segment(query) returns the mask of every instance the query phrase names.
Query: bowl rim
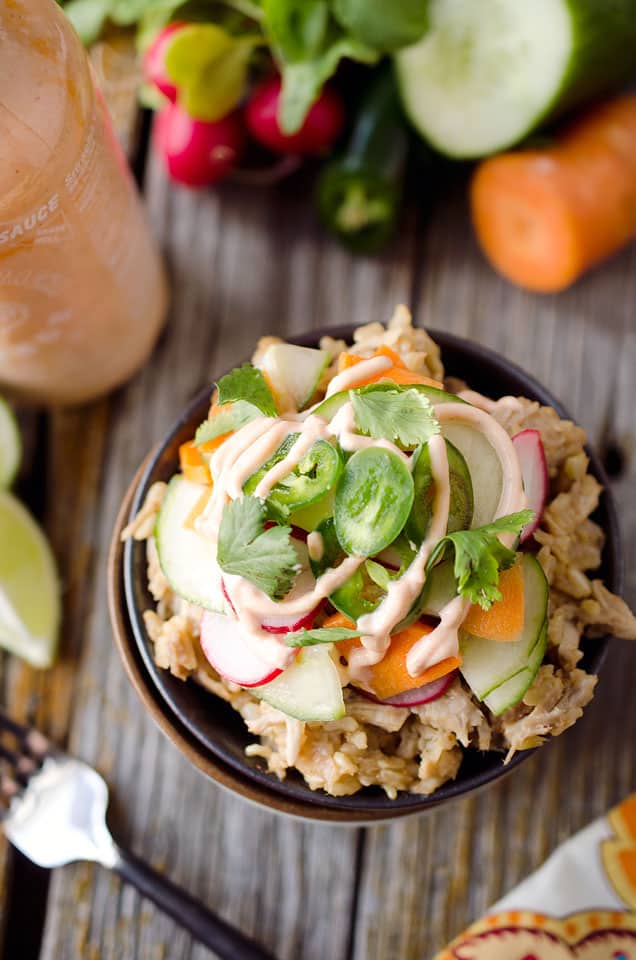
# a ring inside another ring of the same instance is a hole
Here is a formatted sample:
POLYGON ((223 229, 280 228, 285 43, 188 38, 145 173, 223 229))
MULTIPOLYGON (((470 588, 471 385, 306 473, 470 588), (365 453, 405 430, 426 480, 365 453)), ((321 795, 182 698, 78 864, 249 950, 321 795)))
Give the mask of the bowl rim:
MULTIPOLYGON (((296 815, 346 822, 390 819, 429 809, 455 798, 464 796, 510 773, 535 751, 518 752, 508 765, 494 764, 466 778, 447 782, 430 796, 402 793, 393 801, 383 796, 372 800, 362 792, 336 799, 323 791, 311 791, 308 786, 278 781, 274 774, 213 754, 186 716, 184 722, 159 681, 157 668, 152 658, 141 616, 134 599, 134 544, 129 541, 116 551, 115 542, 126 520, 134 516, 150 485, 163 451, 209 399, 211 386, 204 386, 190 401, 156 447, 148 454, 130 486, 119 516, 111 553, 109 585, 112 601, 111 612, 119 649, 131 681, 161 728, 182 752, 211 778, 248 798, 289 813, 298 806, 303 810, 296 815), (151 682, 162 706, 148 692, 147 680, 151 682), (141 663, 131 657, 130 640, 141 663)), ((528 393, 553 406, 561 417, 571 419, 563 404, 530 374, 488 347, 445 332, 426 328, 443 352, 450 347, 479 362, 506 379, 513 379, 528 393)), ((593 450, 586 446, 593 472, 603 485, 607 561, 610 568, 610 587, 620 593, 622 582, 621 550, 615 506, 602 465, 593 450)), ((354 326, 340 326, 309 332, 301 336, 291 336, 288 342, 314 346, 322 335, 350 340, 354 326)), ((598 673, 607 650, 607 638, 601 638, 591 659, 590 669, 598 673)))

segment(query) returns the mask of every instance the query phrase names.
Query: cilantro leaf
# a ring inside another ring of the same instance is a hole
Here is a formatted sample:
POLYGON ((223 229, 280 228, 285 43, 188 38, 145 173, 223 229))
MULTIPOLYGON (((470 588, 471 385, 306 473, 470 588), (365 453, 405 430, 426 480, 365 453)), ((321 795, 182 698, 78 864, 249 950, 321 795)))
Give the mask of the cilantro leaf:
POLYGON ((225 506, 220 524, 217 551, 217 560, 220 567, 226 573, 241 576, 275 600, 282 599, 291 589, 299 567, 298 556, 291 542, 291 529, 287 526, 274 526, 264 530, 266 510, 263 502, 253 497, 243 497, 232 501, 225 506))
POLYGON ((278 413, 273 396, 262 372, 249 363, 245 363, 221 378, 217 383, 218 401, 220 405, 239 400, 245 400, 257 407, 266 416, 277 417, 278 413))
POLYGON ((516 556, 515 551, 503 545, 498 538, 497 534, 504 532, 519 534, 525 525, 533 519, 534 513, 528 509, 502 517, 491 523, 472 530, 455 532, 447 535, 439 541, 427 563, 427 572, 452 548, 454 552, 454 574, 457 581, 459 594, 477 604, 487 611, 495 601, 502 599, 498 588, 499 572, 513 566, 516 556))
POLYGON ((441 431, 431 403, 423 393, 414 389, 400 390, 380 390, 364 392, 350 392, 357 428, 364 434, 376 438, 399 442, 403 447, 413 447, 425 443, 434 435, 441 431))
POLYGON ((239 429, 258 417, 262 416, 260 409, 247 401, 239 400, 218 409, 212 418, 204 421, 197 429, 194 440, 195 445, 198 446, 225 434, 239 429))
POLYGON ((345 628, 333 628, 327 628, 305 629, 298 631, 287 633, 285 636, 285 643, 291 647, 298 647, 311 646, 326 643, 333 643, 348 639, 359 638, 362 634, 358 631, 345 628))

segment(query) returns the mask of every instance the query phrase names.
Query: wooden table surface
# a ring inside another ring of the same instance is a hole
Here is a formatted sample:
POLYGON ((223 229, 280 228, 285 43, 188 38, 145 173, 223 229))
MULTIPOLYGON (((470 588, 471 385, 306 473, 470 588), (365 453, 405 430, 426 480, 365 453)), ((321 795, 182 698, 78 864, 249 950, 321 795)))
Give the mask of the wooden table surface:
MULTIPOLYGON (((427 212, 409 209, 401 236, 389 254, 379 259, 354 259, 332 243, 315 225, 305 178, 271 189, 230 187, 196 194, 170 186, 151 155, 145 164, 144 191, 152 227, 165 252, 174 299, 166 331, 148 365, 128 386, 107 399, 74 411, 29 415, 29 451, 21 491, 45 522, 61 567, 65 605, 62 657, 55 669, 43 675, 6 656, 2 663, 2 701, 18 717, 32 716, 44 730, 101 771, 112 790, 112 820, 124 842, 286 960, 428 960, 446 942, 539 863, 560 841, 635 788, 636 698, 633 691, 636 645, 614 642, 594 701, 575 728, 538 752, 508 780, 428 815, 368 830, 301 824, 252 807, 208 783, 157 730, 131 689, 114 647, 107 612, 105 577, 107 548, 119 502, 139 462, 198 388, 251 352, 258 335, 299 333, 317 326, 387 320, 396 302, 409 304, 418 324, 443 328, 487 344, 528 369, 561 398, 609 458, 624 541, 627 599, 636 604, 636 524, 634 411, 636 407, 636 248, 632 248, 561 296, 540 297, 523 293, 497 277, 482 260, 469 229, 463 177, 427 212)), ((45 906, 47 880, 4 847, 0 848, 5 957, 14 960, 199 960, 213 956, 130 889, 98 867, 77 864, 52 873, 45 906)))

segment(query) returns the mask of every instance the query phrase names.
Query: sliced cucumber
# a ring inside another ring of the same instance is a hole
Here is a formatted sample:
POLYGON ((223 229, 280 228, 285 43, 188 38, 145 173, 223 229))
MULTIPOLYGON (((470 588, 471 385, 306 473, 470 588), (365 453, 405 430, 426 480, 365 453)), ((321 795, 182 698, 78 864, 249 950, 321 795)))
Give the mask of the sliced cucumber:
POLYGON ((431 0, 429 8, 429 29, 420 42, 399 52, 396 57, 397 72, 405 109, 417 130, 442 153, 461 158, 480 157, 516 143, 535 129, 539 123, 576 104, 592 98, 633 76, 636 39, 636 6, 633 0, 612 0, 611 4, 592 0, 490 0, 431 0))
POLYGON ((484 698, 484 702, 494 715, 498 715, 517 704, 522 698, 533 682, 544 658, 547 645, 547 625, 542 632, 536 645, 529 657, 528 664, 526 668, 493 690, 484 698))
POLYGON ((331 359, 330 354, 326 351, 284 343, 270 345, 263 356, 260 367, 269 377, 277 394, 288 398, 293 409, 302 410, 309 402, 316 391, 320 379, 331 359))
POLYGON ((495 449, 482 432, 466 424, 453 422, 442 425, 443 435, 458 449, 468 467, 472 484, 473 501, 472 528, 484 525, 493 520, 500 497, 503 481, 503 474, 501 462, 495 449))
POLYGON ((210 610, 223 613, 226 609, 221 583, 221 573, 216 561, 216 544, 195 531, 185 526, 185 522, 200 499, 203 488, 198 484, 190 482, 178 475, 171 480, 156 523, 155 534, 160 565, 165 576, 173 590, 184 599, 210 610))
MULTIPOLYGON (((405 528, 406 535, 417 544, 421 543, 427 535, 432 518, 435 493, 435 484, 432 473, 429 446, 425 445, 415 455, 415 464, 413 468, 414 492, 414 503, 405 528)), ((464 457, 454 445, 446 440, 450 485, 450 505, 447 532, 469 529, 472 520, 474 503, 471 476, 464 457)))
MULTIPOLYGON (((416 389, 429 399, 432 404, 446 403, 450 402, 455 403, 466 402, 456 396, 440 389, 421 384, 397 385, 389 381, 385 381, 355 389, 352 392, 367 392, 371 390, 395 390, 416 389)), ((319 404, 313 412, 329 422, 341 408, 350 398, 350 391, 346 390, 334 394, 319 404)))
POLYGON ((326 721, 339 719, 345 715, 345 708, 338 671, 329 654, 328 647, 302 647, 295 661, 270 683, 250 689, 250 693, 291 717, 307 721, 326 721))
POLYGON ((429 615, 438 616, 443 608, 457 595, 457 581, 454 574, 454 560, 447 560, 433 568, 426 580, 424 588, 418 604, 418 615, 429 615))
POLYGON ((522 557, 524 588, 524 624, 518 639, 510 642, 502 642, 476 637, 464 632, 460 632, 460 644, 463 661, 460 669, 464 678, 478 699, 483 700, 500 686, 521 673, 530 675, 528 682, 519 695, 520 699, 533 677, 530 665, 535 648, 540 641, 546 625, 549 588, 543 569, 535 557, 525 553, 522 557))

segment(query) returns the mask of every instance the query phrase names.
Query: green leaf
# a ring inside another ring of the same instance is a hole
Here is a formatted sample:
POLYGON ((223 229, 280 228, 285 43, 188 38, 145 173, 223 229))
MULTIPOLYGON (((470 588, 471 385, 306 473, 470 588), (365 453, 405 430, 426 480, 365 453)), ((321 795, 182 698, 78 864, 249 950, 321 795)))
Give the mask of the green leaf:
POLYGON ((255 406, 266 416, 277 417, 278 413, 275 402, 270 389, 261 371, 249 363, 245 363, 240 367, 233 370, 217 382, 218 401, 220 405, 238 400, 246 400, 255 406))
POLYGON ((84 44, 88 46, 94 42, 101 33, 109 13, 110 0, 72 0, 64 5, 64 10, 84 44))
POLYGON ((261 37, 249 34, 235 37, 216 24, 191 24, 176 34, 166 53, 166 72, 179 89, 179 101, 190 116, 207 121, 215 121, 223 117, 239 104, 247 85, 248 62, 255 46, 263 42, 261 37))
POLYGON ((147 11, 151 9, 157 0, 110 0, 110 7, 109 18, 115 23, 119 25, 130 25, 139 21, 147 11))
POLYGON ((305 629, 285 634, 285 643, 291 647, 298 647, 311 646, 320 644, 340 642, 341 640, 359 638, 362 634, 354 630, 343 628, 317 628, 315 629, 305 629))
POLYGON ((346 30, 360 41, 386 52, 391 52, 408 45, 416 43, 428 29, 429 13, 427 0, 348 0, 333 0, 333 12, 335 17, 346 30))
POLYGON ((365 566, 368 574, 372 581, 383 590, 386 591, 392 578, 387 568, 372 560, 366 559, 365 566))
POLYGON ((440 433, 440 426, 435 416, 433 406, 425 395, 413 388, 401 391, 393 390, 371 391, 350 394, 357 426, 361 433, 379 439, 385 439, 396 442, 407 448, 414 447, 425 443, 434 435, 440 433))
POLYGON ((284 61, 288 63, 309 59, 320 53, 325 41, 330 18, 329 5, 325 0, 264 0, 263 5, 264 26, 272 45, 284 61))
POLYGON ((204 421, 197 429, 194 440, 195 445, 199 446, 224 434, 238 430, 248 423, 262 415, 260 410, 252 404, 246 401, 239 400, 220 408, 211 419, 204 421))
POLYGON ((379 58, 378 51, 350 37, 342 36, 324 49, 321 54, 311 59, 298 62, 286 63, 281 64, 282 86, 278 118, 282 131, 286 134, 291 135, 300 129, 311 106, 317 98, 325 83, 335 72, 341 59, 346 58, 369 64, 375 63, 379 58))
POLYGON ((528 509, 508 515, 482 527, 466 531, 458 531, 447 535, 439 541, 427 563, 427 573, 450 550, 454 550, 454 574, 457 581, 459 594, 487 610, 496 601, 501 599, 501 594, 498 588, 499 572, 513 566, 516 556, 515 551, 503 545, 498 538, 498 533, 509 532, 519 535, 524 526, 535 518, 533 512, 528 509))
POLYGON ((244 577, 274 600, 280 600, 288 593, 292 586, 299 568, 298 556, 291 540, 291 528, 287 526, 274 526, 264 530, 266 511, 264 503, 253 497, 244 497, 232 501, 225 506, 220 524, 217 551, 217 561, 222 570, 227 573, 244 577))

